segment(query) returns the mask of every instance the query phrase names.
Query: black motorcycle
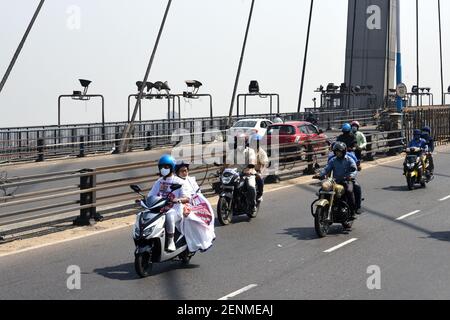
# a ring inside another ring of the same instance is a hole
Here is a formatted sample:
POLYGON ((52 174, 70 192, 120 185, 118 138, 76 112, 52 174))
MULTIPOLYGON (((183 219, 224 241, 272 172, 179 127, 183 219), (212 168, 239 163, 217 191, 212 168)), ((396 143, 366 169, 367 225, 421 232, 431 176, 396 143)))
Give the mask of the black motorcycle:
MULTIPOLYGON (((354 211, 348 203, 344 186, 339 184, 334 179, 330 178, 322 181, 320 190, 317 194, 319 198, 311 204, 311 214, 313 215, 315 224, 315 231, 320 238, 326 237, 329 232, 330 228, 333 224, 341 224, 345 230, 349 230, 353 227, 354 219, 351 218, 354 216, 354 211)), ((314 178, 319 179, 319 176, 314 178)))
POLYGON ((252 176, 248 176, 241 173, 236 169, 225 169, 220 176, 221 190, 217 208, 218 220, 222 226, 229 225, 232 221, 233 216, 246 215, 251 219, 256 218, 258 214, 260 206, 260 201, 258 201, 256 210, 253 214, 253 205, 249 195, 249 180, 256 177, 252 176))

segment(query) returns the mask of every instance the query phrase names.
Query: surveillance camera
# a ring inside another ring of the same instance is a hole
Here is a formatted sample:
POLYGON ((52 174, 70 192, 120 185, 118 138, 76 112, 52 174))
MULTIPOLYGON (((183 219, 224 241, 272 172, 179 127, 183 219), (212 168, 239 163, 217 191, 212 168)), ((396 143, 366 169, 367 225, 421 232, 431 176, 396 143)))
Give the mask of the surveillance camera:
POLYGON ((197 89, 201 87, 203 85, 200 81, 194 80, 186 80, 185 82, 188 87, 192 87, 197 89))
POLYGON ((150 91, 154 88, 154 84, 151 82, 146 82, 147 93, 148 92, 152 92, 150 91))
POLYGON ((92 82, 93 81, 83 79, 79 79, 79 81, 82 87, 87 88, 92 82))
POLYGON ((144 86, 144 85, 142 81, 138 81, 136 82, 137 90, 139 91, 143 90, 144 86))

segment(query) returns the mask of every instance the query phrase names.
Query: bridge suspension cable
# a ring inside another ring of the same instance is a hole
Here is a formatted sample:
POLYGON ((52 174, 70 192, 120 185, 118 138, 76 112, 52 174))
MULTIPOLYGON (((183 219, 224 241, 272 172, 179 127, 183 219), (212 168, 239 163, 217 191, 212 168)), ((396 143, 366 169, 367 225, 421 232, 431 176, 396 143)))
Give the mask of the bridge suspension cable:
POLYGON ((0 94, 9 76, 19 56, 31 30, 40 12, 42 7, 44 4, 45 0, 41 0, 31 20, 21 41, 10 63, 6 72, 3 77, 1 82, 0 83, 0 94))
POLYGON ((255 2, 255 0, 252 0, 251 6, 248 19, 245 35, 243 44, 239 63, 233 91, 230 108, 229 113, 228 123, 227 126, 231 128, 232 117, 234 108, 234 104, 237 92, 243 61, 245 53, 248 36, 251 23, 253 15, 253 11, 255 2))
MULTIPOLYGON (((127 148, 128 148, 129 140, 134 124, 143 96, 145 86, 141 86, 139 89, 139 93, 136 102, 134 110, 132 116, 123 133, 121 146, 120 147, 120 152, 126 152, 127 148)), ((169 0, 165 12, 152 53, 147 68, 143 81, 144 84, 148 82, 149 75, 153 64, 154 60, 166 21, 171 6, 172 0, 169 0)))
MULTIPOLYGON (((416 72, 417 78, 417 82, 416 84, 418 89, 420 86, 420 65, 419 46, 419 0, 416 0, 416 65, 417 70, 416 72)), ((417 93, 417 107, 421 106, 420 105, 419 97, 419 93, 417 93)))
POLYGON ((438 12, 439 30, 439 34, 440 54, 440 64, 441 84, 441 105, 444 105, 445 98, 444 87, 444 80, 443 61, 443 57, 442 38, 442 25, 441 6, 441 2, 442 1, 438 0, 438 12))
POLYGON ((298 107, 298 111, 300 114, 301 108, 304 85, 304 81, 306 70, 307 61, 309 46, 309 42, 311 27, 312 18, 313 14, 314 0, 311 0, 310 9, 309 19, 307 31, 306 41, 304 58, 303 65, 302 76, 301 81, 299 98, 298 107))

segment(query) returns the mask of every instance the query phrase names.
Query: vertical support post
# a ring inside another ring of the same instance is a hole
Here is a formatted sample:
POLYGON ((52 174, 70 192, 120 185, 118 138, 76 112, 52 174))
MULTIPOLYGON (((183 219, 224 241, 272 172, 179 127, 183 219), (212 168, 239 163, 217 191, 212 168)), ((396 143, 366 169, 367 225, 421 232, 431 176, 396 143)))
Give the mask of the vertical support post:
POLYGON ((304 171, 304 175, 310 175, 315 173, 315 171, 313 163, 314 159, 313 156, 314 152, 313 143, 312 141, 307 141, 308 144, 306 149, 307 151, 306 159, 308 163, 307 166, 307 167, 304 171))
POLYGON ((36 162, 42 162, 44 161, 44 157, 45 141, 44 139, 39 137, 39 133, 38 131, 37 148, 37 158, 36 162))
POLYGON ((365 161, 372 161, 374 160, 372 152, 373 148, 373 135, 371 134, 367 136, 367 143, 366 152, 365 161))
POLYGON ((115 139, 114 144, 115 146, 113 154, 119 154, 121 153, 120 146, 121 145, 120 140, 121 136, 120 135, 120 131, 119 126, 116 126, 115 129, 115 139))
POLYGON ((79 153, 78 157, 81 158, 85 157, 85 138, 84 136, 80 136, 79 153))
POLYGON ((95 221, 99 221, 103 218, 97 214, 95 203, 96 203, 96 191, 91 189, 93 189, 96 187, 96 179, 95 170, 89 169, 84 169, 79 172, 83 175, 80 178, 80 190, 91 190, 91 191, 80 194, 80 206, 92 206, 90 207, 80 209, 80 216, 76 218, 73 222, 74 225, 79 226, 90 226, 90 219, 95 219, 95 221))
POLYGON ((148 131, 146 133, 146 147, 145 149, 146 151, 151 150, 151 133, 152 132, 148 131))

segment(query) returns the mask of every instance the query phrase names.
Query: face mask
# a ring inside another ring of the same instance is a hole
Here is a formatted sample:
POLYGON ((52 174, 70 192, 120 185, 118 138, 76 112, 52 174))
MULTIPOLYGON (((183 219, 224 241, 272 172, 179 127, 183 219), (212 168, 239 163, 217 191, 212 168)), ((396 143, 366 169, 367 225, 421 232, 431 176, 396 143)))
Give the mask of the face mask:
POLYGON ((354 127, 352 129, 353 134, 354 132, 355 134, 358 130, 358 128, 354 127))
POLYGON ((164 168, 160 170, 161 175, 164 177, 166 177, 170 175, 171 171, 170 169, 164 169, 164 168))

